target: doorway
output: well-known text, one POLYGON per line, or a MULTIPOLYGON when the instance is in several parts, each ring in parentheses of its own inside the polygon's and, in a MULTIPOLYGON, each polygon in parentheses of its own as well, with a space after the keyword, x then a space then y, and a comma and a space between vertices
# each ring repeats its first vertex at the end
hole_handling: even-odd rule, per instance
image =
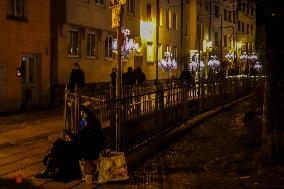
POLYGON ((33 110, 34 108, 38 107, 39 103, 39 93, 40 73, 40 56, 37 54, 23 54, 22 56, 21 69, 22 85, 21 100, 21 109, 27 111, 33 110))

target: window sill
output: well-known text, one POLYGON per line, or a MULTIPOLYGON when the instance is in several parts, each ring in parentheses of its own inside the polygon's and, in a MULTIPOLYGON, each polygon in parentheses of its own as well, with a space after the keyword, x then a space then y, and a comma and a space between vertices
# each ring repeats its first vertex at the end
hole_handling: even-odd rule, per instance
POLYGON ((105 57, 105 59, 104 57, 105 61, 113 62, 115 60, 112 58, 105 57))
POLYGON ((67 57, 70 58, 80 58, 79 55, 75 55, 67 54, 67 57))
POLYGON ((10 20, 12 20, 26 22, 28 23, 29 21, 24 17, 20 17, 12 15, 6 15, 6 18, 10 20))

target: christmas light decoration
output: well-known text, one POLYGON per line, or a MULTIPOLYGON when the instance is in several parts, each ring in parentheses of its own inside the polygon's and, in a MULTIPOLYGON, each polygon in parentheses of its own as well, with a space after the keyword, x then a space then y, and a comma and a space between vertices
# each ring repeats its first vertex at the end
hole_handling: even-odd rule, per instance
POLYGON ((214 56, 211 56, 209 61, 208 62, 208 66, 213 69, 215 69, 219 67, 220 65, 220 61, 219 61, 217 56, 216 55, 212 55, 214 56))
POLYGON ((172 53, 168 52, 165 52, 164 55, 165 58, 161 60, 160 60, 158 65, 160 69, 161 69, 165 72, 171 72, 177 68, 177 63, 173 57, 172 58, 172 53))
MULTIPOLYGON (((121 33, 121 35, 119 35, 119 39, 122 43, 121 51, 122 55, 123 58, 128 57, 130 53, 136 53, 139 47, 139 44, 135 42, 135 40, 131 38, 130 37, 130 30, 125 28, 122 28, 121 33)), ((114 53, 117 53, 117 39, 114 39, 113 43, 112 44, 112 49, 114 53)))

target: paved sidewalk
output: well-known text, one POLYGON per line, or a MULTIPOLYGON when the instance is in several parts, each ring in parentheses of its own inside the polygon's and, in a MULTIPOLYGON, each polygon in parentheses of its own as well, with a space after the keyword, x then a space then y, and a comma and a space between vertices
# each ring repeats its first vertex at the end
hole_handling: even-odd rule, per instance
POLYGON ((48 137, 50 141, 51 140, 60 136, 62 131, 64 127, 63 110, 62 108, 53 108, 55 109, 50 109, 42 111, 36 112, 15 114, 0 116, 0 146, 7 146, 19 143, 23 141, 27 141, 34 138, 48 137))
MULTIPOLYGON (((63 117, 63 110, 57 110, 59 109, 42 112, 37 112, 30 114, 25 114, 0 117, 0 149, 3 149, 0 153, 0 189, 1 187, 1 180, 16 175, 19 171, 34 185, 43 188, 70 188, 77 189, 81 188, 85 189, 94 187, 94 185, 88 185, 79 180, 77 180, 67 183, 63 183, 52 181, 49 179, 35 179, 33 175, 40 167, 43 168, 41 161, 43 156, 51 143, 55 138, 61 135, 64 122, 63 117), (7 146, 13 146, 15 149, 5 150, 7 146), (28 147, 22 146, 24 140, 28 147), (33 150, 27 154, 27 150, 33 150), (21 146, 18 147, 19 143, 21 146), (29 141, 34 141, 30 143, 29 141)), ((169 132, 165 135, 131 153, 126 154, 126 160, 129 167, 130 168, 155 153, 160 151, 163 147, 168 146, 171 142, 185 134, 188 131, 194 126, 209 117, 250 97, 248 96, 199 115, 194 117, 175 129, 169 132)), ((135 188, 136 185, 121 183, 116 183, 113 186, 111 183, 100 186, 100 188, 135 188)))

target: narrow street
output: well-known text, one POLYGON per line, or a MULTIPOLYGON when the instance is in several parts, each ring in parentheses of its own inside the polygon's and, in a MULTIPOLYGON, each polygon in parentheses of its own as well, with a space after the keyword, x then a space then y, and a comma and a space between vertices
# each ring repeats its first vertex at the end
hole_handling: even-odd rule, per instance
POLYGON ((244 113, 253 111, 253 107, 250 100, 246 100, 230 108, 205 120, 176 141, 171 141, 162 149, 156 149, 157 153, 143 160, 139 160, 134 164, 129 165, 128 168, 130 178, 129 181, 108 183, 101 185, 89 185, 79 180, 72 181, 68 183, 55 182, 49 179, 37 179, 33 177, 34 173, 44 168, 41 162, 44 155, 54 139, 60 135, 61 127, 63 123, 62 110, 56 110, 48 115, 45 113, 38 113, 33 116, 29 115, 13 116, 0 117, 2 129, 0 135, 3 136, 9 132, 9 127, 13 130, 27 130, 30 126, 44 128, 41 126, 47 125, 53 128, 53 131, 31 137, 25 140, 16 140, 13 142, 0 144, 1 153, 0 154, 0 188, 71 188, 75 189, 86 188, 161 188, 209 189, 216 188, 220 189, 235 188, 233 189, 246 188, 284 188, 284 184, 283 180, 271 187, 252 175, 256 165, 252 163, 254 158, 254 153, 247 153, 256 151, 259 141, 259 136, 255 135, 251 136, 249 131, 257 128, 259 124, 255 124, 251 125, 244 113), (19 174, 24 178, 24 184, 14 184, 14 177, 19 174))

